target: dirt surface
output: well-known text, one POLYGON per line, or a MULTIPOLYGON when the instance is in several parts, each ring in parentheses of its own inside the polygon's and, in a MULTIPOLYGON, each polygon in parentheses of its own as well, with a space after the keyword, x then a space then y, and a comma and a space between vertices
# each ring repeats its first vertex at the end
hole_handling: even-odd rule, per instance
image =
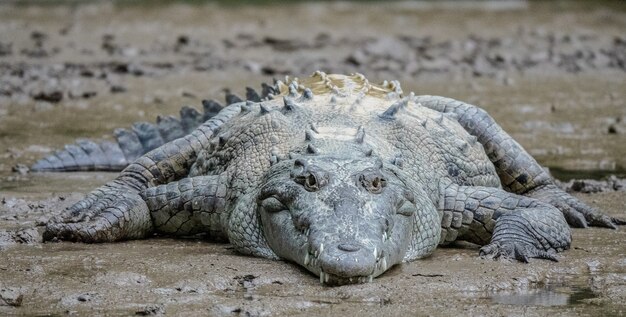
POLYGON ((0 5, 0 315, 92 314, 113 315, 299 315, 548 315, 626 315, 626 229, 573 229, 574 243, 558 263, 537 260, 526 264, 479 259, 476 246, 462 245, 437 250, 432 257, 397 267, 364 286, 321 287, 315 277, 292 264, 237 255, 228 245, 196 239, 155 239, 112 244, 38 243, 42 223, 116 175, 111 173, 32 174, 23 168, 50 151, 79 137, 99 138, 139 120, 153 121, 157 114, 175 114, 182 105, 198 106, 203 98, 222 99, 225 88, 243 96, 245 86, 260 87, 260 83, 285 75, 306 76, 318 69, 328 72, 361 72, 373 81, 400 79, 406 92, 449 96, 481 105, 535 157, 563 180, 618 175, 605 181, 573 181, 568 184, 584 200, 614 216, 626 217, 623 174, 626 167, 626 43, 626 6, 617 4, 498 2, 360 4, 343 2, 333 3, 252 6, 190 5, 119 5, 107 4, 59 5, 0 5))

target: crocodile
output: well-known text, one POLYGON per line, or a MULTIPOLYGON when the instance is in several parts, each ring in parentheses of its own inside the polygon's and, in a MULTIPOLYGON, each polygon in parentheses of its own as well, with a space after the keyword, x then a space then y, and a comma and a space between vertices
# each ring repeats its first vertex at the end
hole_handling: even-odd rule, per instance
POLYGON ((558 188, 550 175, 480 107, 445 97, 403 93, 397 80, 373 85, 361 74, 345 75, 327 74, 319 71, 309 77, 280 80, 261 99, 232 102, 190 132, 153 149, 130 162, 115 179, 96 189, 69 208, 64 216, 51 220, 44 230, 44 240, 66 240, 93 243, 145 238, 155 234, 182 236, 203 234, 210 238, 229 241, 239 253, 296 263, 319 277, 321 284, 334 285, 370 282, 393 266, 425 257, 433 253, 437 246, 462 240, 481 245, 479 255, 490 258, 508 258, 524 262, 534 258, 556 261, 571 244, 570 227, 600 226, 613 228, 626 222, 603 214, 558 188))

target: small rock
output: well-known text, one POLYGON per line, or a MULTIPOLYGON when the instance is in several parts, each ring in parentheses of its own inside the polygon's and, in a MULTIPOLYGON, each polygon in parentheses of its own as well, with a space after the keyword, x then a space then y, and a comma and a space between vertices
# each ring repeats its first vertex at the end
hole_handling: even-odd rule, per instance
POLYGON ((594 273, 599 271, 601 267, 601 263, 597 260, 593 260, 585 263, 587 264, 590 273, 594 273))
POLYGON ((198 97, 195 94, 185 90, 182 90, 181 92, 181 96, 184 97, 188 98, 192 98, 194 99, 198 97))
POLYGON ((179 35, 176 42, 177 45, 181 46, 189 44, 189 37, 186 35, 179 35))
POLYGON ((12 172, 15 172, 21 175, 26 175, 29 171, 29 167, 23 164, 18 164, 12 167, 12 172))
POLYGON ((127 91, 127 88, 123 86, 119 85, 112 85, 110 89, 110 92, 115 94, 116 93, 123 93, 127 91))
POLYGON ((52 103, 56 103, 60 102, 63 98, 63 92, 56 90, 57 91, 45 92, 41 92, 33 96, 33 99, 37 100, 50 102, 52 103))
POLYGON ((66 307, 70 307, 78 305, 83 305, 83 303, 90 302, 97 302, 98 300, 98 294, 94 292, 87 292, 89 293, 76 294, 72 294, 65 296, 60 299, 60 303, 61 305, 66 307))
POLYGON ((165 314, 165 310, 163 306, 161 305, 151 305, 147 306, 143 309, 135 312, 135 315, 144 316, 152 316, 163 315, 165 314))
POLYGON ((78 301, 83 302, 91 301, 92 297, 88 294, 82 294, 77 297, 77 299, 78 301))
POLYGON ((9 288, 3 288, 1 289, 0 290, 0 306, 9 306, 18 307, 22 305, 23 297, 23 293, 22 295, 19 291, 9 288))

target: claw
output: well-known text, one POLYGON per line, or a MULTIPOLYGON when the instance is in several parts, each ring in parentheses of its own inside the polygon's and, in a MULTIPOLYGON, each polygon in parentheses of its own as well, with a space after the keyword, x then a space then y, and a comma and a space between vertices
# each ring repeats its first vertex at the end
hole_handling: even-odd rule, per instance
POLYGON ((558 208, 562 211, 565 218, 567 222, 571 227, 578 228, 587 228, 588 226, 587 222, 584 216, 581 214, 570 208, 565 209, 560 207, 561 206, 555 206, 558 208))
POLYGON ((552 205, 560 210, 563 214, 567 222, 571 227, 582 228, 586 228, 589 226, 595 226, 616 229, 618 225, 626 225, 626 221, 610 217, 603 214, 596 209, 584 203, 553 185, 547 185, 534 191, 530 196, 552 205))
POLYGON ((500 242, 493 242, 482 247, 479 252, 479 256, 496 260, 501 258, 506 259, 514 259, 523 263, 529 263, 529 258, 535 258, 544 259, 556 262, 558 262, 557 256, 553 253, 538 249, 531 245, 521 244, 515 241, 500 242))
POLYGON ((616 225, 626 225, 626 220, 621 219, 613 217, 611 217, 612 222, 616 225))
POLYGON ((65 216, 52 218, 49 222, 43 234, 43 241, 62 240, 78 241, 90 243, 97 242, 109 242, 127 239, 134 239, 146 236, 153 230, 147 205, 138 193, 122 188, 106 187, 104 191, 99 189, 91 193, 84 199, 67 209, 65 216))

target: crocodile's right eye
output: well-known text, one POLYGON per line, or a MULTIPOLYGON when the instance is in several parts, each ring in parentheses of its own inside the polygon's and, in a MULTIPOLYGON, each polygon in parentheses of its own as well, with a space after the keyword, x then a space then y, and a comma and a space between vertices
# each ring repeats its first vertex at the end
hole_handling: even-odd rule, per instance
POLYGON ((297 183, 301 185, 308 191, 318 191, 321 186, 321 185, 317 178, 315 174, 311 173, 306 173, 303 175, 295 176, 294 181, 297 183))
POLYGON ((272 196, 265 199, 261 202, 261 207, 267 211, 267 212, 272 213, 288 210, 288 208, 275 197, 272 196))
POLYGON ((325 171, 318 167, 314 165, 309 166, 307 163, 302 160, 295 160, 294 167, 291 173, 291 176, 295 182, 303 186, 307 191, 312 192, 317 191, 321 188, 328 184, 328 175, 325 171))

